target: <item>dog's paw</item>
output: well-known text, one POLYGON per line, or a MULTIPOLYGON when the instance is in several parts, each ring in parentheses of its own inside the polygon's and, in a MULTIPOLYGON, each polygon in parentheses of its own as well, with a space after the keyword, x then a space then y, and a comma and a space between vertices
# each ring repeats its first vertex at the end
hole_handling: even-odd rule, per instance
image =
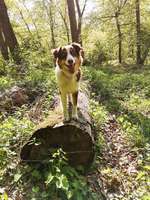
POLYGON ((68 120, 64 119, 63 122, 65 124, 70 122, 71 120, 70 119, 68 120))
POLYGON ((64 123, 66 123, 70 121, 70 118, 68 117, 64 117, 63 122, 64 123))
POLYGON ((72 120, 73 120, 77 121, 78 119, 78 115, 77 114, 72 116, 72 120))

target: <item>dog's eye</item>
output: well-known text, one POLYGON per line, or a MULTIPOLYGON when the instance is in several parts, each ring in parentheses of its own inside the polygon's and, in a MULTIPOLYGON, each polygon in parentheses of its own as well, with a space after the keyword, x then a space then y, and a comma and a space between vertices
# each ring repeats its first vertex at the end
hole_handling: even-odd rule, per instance
POLYGON ((70 52, 72 56, 76 56, 76 52, 74 48, 72 48, 71 47, 70 52))
POLYGON ((62 59, 66 59, 67 55, 67 54, 66 50, 63 50, 60 55, 61 60, 62 59))

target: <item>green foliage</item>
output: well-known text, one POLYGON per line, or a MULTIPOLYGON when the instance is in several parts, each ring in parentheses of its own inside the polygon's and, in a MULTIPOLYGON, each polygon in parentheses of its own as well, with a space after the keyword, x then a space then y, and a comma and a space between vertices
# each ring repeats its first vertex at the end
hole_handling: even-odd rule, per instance
MULTIPOLYGON (((111 112, 115 112, 119 114, 119 120, 122 124, 123 128, 127 134, 129 138, 135 145, 140 146, 144 146, 145 142, 148 140, 150 131, 150 121, 148 116, 149 110, 149 87, 150 83, 149 74, 146 67, 143 71, 139 70, 132 72, 126 69, 117 67, 112 67, 108 66, 108 67, 103 66, 99 69, 94 69, 92 68, 86 69, 86 76, 91 84, 92 91, 94 92, 94 96, 99 102, 102 107, 111 112)), ((100 111, 102 117, 103 115, 103 111, 100 111)), ((100 116, 96 117, 101 120, 100 116)), ((93 110, 93 115, 96 115, 93 110)), ((97 121, 97 119, 94 120, 97 121)))
POLYGON ((99 127, 106 122, 108 113, 107 112, 105 107, 101 105, 96 101, 93 99, 91 99, 90 104, 90 111, 91 115, 93 118, 94 123, 96 123, 99 127))
POLYGON ((107 61, 108 59, 107 51, 105 47, 106 43, 105 45, 104 42, 100 41, 96 41, 93 48, 89 50, 88 54, 87 58, 88 56, 88 61, 93 65, 101 64, 107 61))
POLYGON ((46 173, 46 180, 45 182, 49 192, 50 196, 50 197, 55 196, 58 198, 60 198, 65 200, 69 199, 74 200, 78 199, 80 200, 89 199, 93 199, 91 193, 90 195, 89 189, 85 180, 78 172, 67 164, 65 153, 60 149, 53 154, 52 158, 49 162, 48 170, 46 173))
POLYGON ((78 170, 71 167, 67 162, 65 151, 64 153, 61 148, 56 150, 54 148, 53 150, 52 156, 44 165, 20 167, 16 172, 13 179, 18 189, 23 190, 25 194, 24 198, 27 199, 33 199, 38 200, 39 198, 42 199, 47 200, 51 199, 72 200, 77 200, 75 199, 84 200, 88 199, 91 200, 98 200, 94 196, 92 192, 87 184, 86 179, 80 174, 83 173, 83 169, 80 167, 78 167, 78 170), (28 185, 25 183, 28 182, 28 185))
POLYGON ((0 91, 4 91, 12 86, 15 82, 11 77, 7 76, 1 76, 0 79, 0 91))
POLYGON ((122 116, 124 115, 120 116, 119 115, 118 120, 122 127, 124 131, 127 135, 128 138, 131 143, 138 147, 142 147, 144 146, 147 141, 148 143, 148 138, 146 138, 144 134, 141 130, 141 128, 137 125, 139 124, 134 124, 132 123, 127 115, 122 116))
POLYGON ((18 116, 22 113, 17 112, 19 113, 16 113, 16 116, 10 116, 3 121, 0 125, 0 135, 1 139, 0 148, 0 174, 2 175, 4 171, 3 171, 7 165, 11 165, 11 162, 14 158, 17 159, 16 157, 18 152, 18 149, 20 149, 20 147, 27 137, 28 139, 34 127, 34 125, 28 118, 24 117, 22 119, 18 116))

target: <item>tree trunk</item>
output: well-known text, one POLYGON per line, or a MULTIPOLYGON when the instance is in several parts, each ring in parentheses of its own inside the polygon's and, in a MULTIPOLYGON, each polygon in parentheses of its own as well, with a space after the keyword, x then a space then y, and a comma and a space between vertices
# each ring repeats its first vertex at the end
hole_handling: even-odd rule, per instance
POLYGON ((68 44, 70 43, 69 29, 66 18, 65 19, 65 15, 64 17, 63 14, 61 10, 62 9, 57 8, 60 10, 58 10, 61 17, 64 23, 65 29, 66 29, 66 33, 68 44))
POLYGON ((1 53, 4 59, 7 60, 9 59, 8 49, 6 43, 5 43, 2 31, 1 26, 0 29, 0 47, 1 53))
POLYGON ((74 0, 67 0, 68 10, 69 18, 70 22, 70 26, 71 32, 72 42, 79 42, 78 31, 77 22, 76 18, 75 7, 74 0))
POLYGON ((22 19, 30 35, 32 36, 32 34, 28 24, 25 19, 22 12, 18 6, 18 8, 19 12, 22 19))
POLYGON ((51 35, 52 47, 55 48, 56 48, 56 45, 54 31, 54 20, 52 14, 52 10, 50 6, 49 11, 50 23, 51 35))
POLYGON ((149 53, 150 49, 150 47, 147 47, 147 48, 144 52, 142 57, 141 60, 140 64, 143 65, 144 65, 144 63, 149 53))
POLYGON ((54 30, 54 18, 52 12, 52 8, 51 7, 53 2, 51 1, 53 0, 50 0, 49 4, 51 5, 47 5, 48 3, 44 0, 43 1, 43 5, 46 11, 48 18, 48 23, 50 28, 51 36, 51 44, 52 48, 56 48, 56 44, 54 30))
POLYGON ((140 16, 140 0, 136 0, 136 38, 137 36, 136 41, 136 46, 137 44, 136 50, 137 48, 136 53, 136 63, 138 64, 142 64, 141 61, 141 31, 140 16))
POLYGON ((4 0, 0 0, 0 21, 2 28, 2 29, 5 39, 7 46, 8 46, 14 60, 18 63, 20 63, 20 59, 18 53, 18 43, 14 32, 9 19, 7 11, 7 8, 5 4, 4 0))
POLYGON ((39 43, 40 41, 40 35, 39 34, 37 25, 35 21, 32 16, 32 14, 31 14, 29 9, 28 8, 25 3, 25 1, 21 0, 23 1, 21 1, 23 5, 30 17, 35 28, 35 29, 37 36, 38 40, 39 38, 39 43))
POLYGON ((118 60, 121 65, 122 61, 122 34, 120 25, 119 20, 118 16, 119 17, 118 13, 115 13, 115 17, 116 23, 118 34, 118 60))
POLYGON ((67 123, 62 123, 62 112, 60 108, 60 103, 61 102, 57 101, 55 109, 51 114, 46 121, 39 125, 39 126, 30 139, 23 147, 21 153, 21 160, 28 162, 43 162, 47 160, 51 154, 53 148, 61 148, 65 151, 70 164, 74 166, 82 165, 86 167, 86 166, 91 164, 93 160, 94 155, 94 151, 93 147, 94 143, 94 138, 91 127, 91 122, 90 117, 88 111, 88 99, 86 95, 82 93, 79 93, 78 108, 79 106, 79 120, 75 121, 73 120, 67 123))

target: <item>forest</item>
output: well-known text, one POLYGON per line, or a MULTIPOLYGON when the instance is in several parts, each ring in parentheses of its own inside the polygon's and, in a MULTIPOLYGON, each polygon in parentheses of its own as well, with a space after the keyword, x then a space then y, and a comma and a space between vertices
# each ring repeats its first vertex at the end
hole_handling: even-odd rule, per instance
MULTIPOLYGON (((150 200, 150 75, 150 0, 144 0, 0 0, 0 200, 150 200), (82 78, 79 89, 87 94, 89 103, 88 110, 91 121, 90 127, 92 131, 94 156, 89 166, 81 165, 74 167, 68 161, 68 155, 63 148, 52 148, 51 155, 46 163, 29 164, 21 160, 20 153, 23 147, 29 140, 37 127, 51 116, 52 123, 61 116, 54 115, 54 109, 57 104, 56 98, 59 94, 55 71, 55 61, 52 50, 74 42, 79 43, 84 51, 84 60, 81 67, 82 73, 82 78)), ((36 148, 38 143, 33 141, 36 148)), ((38 158, 38 153, 33 156, 38 158)))

